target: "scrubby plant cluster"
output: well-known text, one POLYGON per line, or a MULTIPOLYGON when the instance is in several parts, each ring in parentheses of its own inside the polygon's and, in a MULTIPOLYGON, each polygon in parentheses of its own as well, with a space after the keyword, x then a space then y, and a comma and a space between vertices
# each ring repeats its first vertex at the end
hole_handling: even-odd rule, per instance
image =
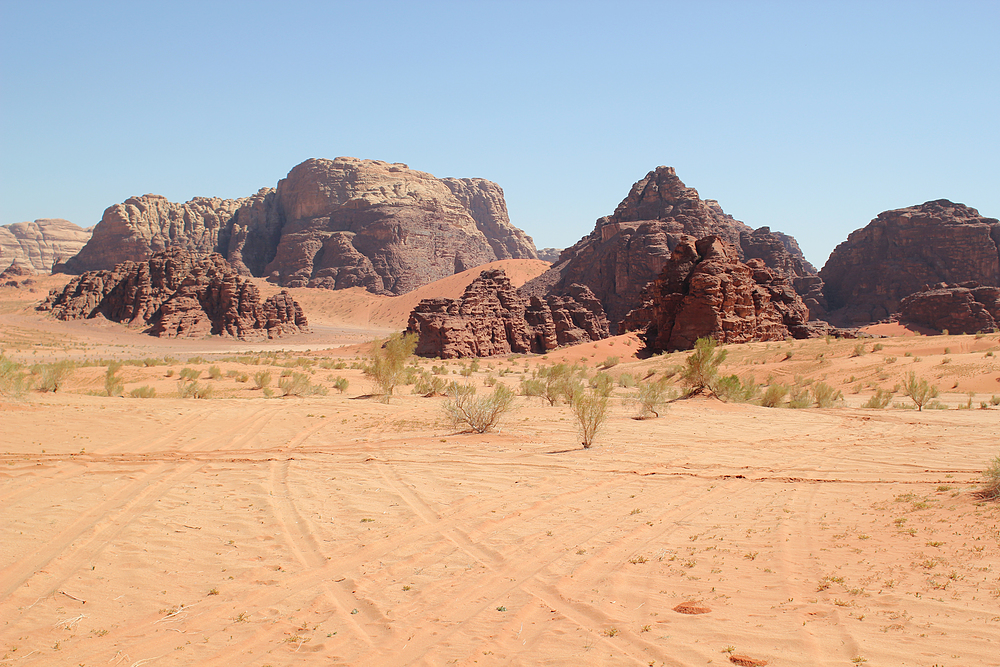
POLYGON ((502 384, 497 384, 491 392, 484 396, 478 396, 474 385, 452 383, 448 391, 449 399, 444 406, 445 412, 454 424, 467 426, 476 432, 483 433, 497 427, 503 418, 513 407, 515 400, 515 392, 502 384))
POLYGON ((397 334, 379 343, 375 343, 372 351, 363 370, 364 374, 375 384, 377 391, 384 402, 388 403, 395 388, 402 383, 407 361, 413 353, 418 340, 416 334, 397 334))

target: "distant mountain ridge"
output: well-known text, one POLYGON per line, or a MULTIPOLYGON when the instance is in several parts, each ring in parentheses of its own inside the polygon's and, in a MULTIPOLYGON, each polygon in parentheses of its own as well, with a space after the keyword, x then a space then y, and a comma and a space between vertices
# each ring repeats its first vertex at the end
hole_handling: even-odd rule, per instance
POLYGON ((34 273, 51 273, 54 264, 73 257, 90 241, 92 230, 82 228, 72 222, 62 219, 39 219, 32 222, 21 222, 0 226, 0 272, 15 264, 34 273))

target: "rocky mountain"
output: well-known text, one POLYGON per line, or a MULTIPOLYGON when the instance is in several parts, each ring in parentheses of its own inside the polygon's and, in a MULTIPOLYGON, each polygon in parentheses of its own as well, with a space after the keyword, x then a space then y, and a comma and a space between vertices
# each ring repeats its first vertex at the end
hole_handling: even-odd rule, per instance
POLYGON ((699 238, 714 235, 725 240, 740 258, 761 256, 768 265, 784 270, 792 276, 812 276, 816 271, 806 261, 792 238, 765 228, 754 230, 724 212, 716 200, 701 200, 696 189, 687 187, 677 176, 674 168, 661 166, 650 172, 634 185, 612 215, 598 219, 593 232, 563 252, 551 270, 522 287, 522 293, 539 296, 564 293, 569 285, 576 283, 588 286, 603 303, 613 333, 618 331, 618 324, 629 311, 639 306, 642 289, 660 274, 675 247, 685 234, 699 238), (748 241, 745 250, 743 241, 744 235, 748 241))
POLYGON ((510 224, 501 187, 483 179, 439 179, 401 164, 342 157, 333 160, 310 159, 292 169, 273 189, 263 189, 251 197, 233 200, 197 198, 183 204, 171 203, 161 196, 145 195, 108 208, 95 230, 92 242, 63 267, 66 272, 74 273, 112 266, 123 261, 141 261, 168 247, 182 247, 197 257, 219 252, 244 275, 264 276, 280 285, 338 289, 359 286, 378 294, 402 294, 430 282, 499 259, 537 258, 532 239, 510 224))
POLYGON ((974 281, 984 285, 1000 285, 1000 221, 980 215, 976 209, 946 200, 934 200, 917 206, 882 212, 864 228, 855 231, 833 251, 819 275, 825 283, 823 292, 836 318, 849 323, 863 323, 879 320, 899 311, 903 297, 921 290, 927 285, 974 281))
POLYGON ((647 348, 655 352, 691 349, 698 338, 711 337, 721 343, 782 340, 788 337, 805 338, 815 335, 807 323, 809 311, 782 271, 767 267, 762 259, 754 258, 742 263, 734 246, 715 234, 696 240, 690 236, 683 236, 674 248, 661 274, 646 290, 643 305, 628 314, 623 323, 623 329, 642 331, 647 348))
POLYGON ((32 222, 21 222, 0 226, 0 271, 15 263, 35 273, 48 273, 52 271, 53 265, 74 256, 84 247, 91 237, 91 230, 84 229, 66 220, 60 219, 39 219, 32 222))
POLYGON ((975 282, 968 282, 960 285, 942 283, 928 287, 902 298, 900 305, 900 320, 907 323, 917 324, 953 334, 969 334, 983 332, 994 332, 1000 322, 1000 286, 982 286, 975 282))
POLYGON ((503 269, 486 270, 467 287, 463 296, 458 299, 435 298, 422 300, 411 313, 407 330, 418 335, 417 355, 444 358, 477 357, 531 352, 543 353, 559 346, 603 339, 610 335, 601 305, 587 287, 575 285, 570 296, 552 296, 543 301, 537 297, 525 298, 514 288, 503 269))
POLYGON ((152 335, 168 337, 200 337, 206 335, 224 335, 246 340, 274 338, 306 331, 309 326, 300 306, 284 291, 261 302, 257 286, 239 274, 221 255, 215 254, 202 258, 187 250, 174 248, 154 255, 147 260, 122 262, 112 270, 89 271, 73 279, 61 290, 54 290, 38 308, 61 320, 86 319, 102 316, 109 320, 142 327, 152 335))
POLYGON ((553 248, 550 247, 537 250, 538 259, 551 263, 557 262, 562 252, 563 248, 553 248))

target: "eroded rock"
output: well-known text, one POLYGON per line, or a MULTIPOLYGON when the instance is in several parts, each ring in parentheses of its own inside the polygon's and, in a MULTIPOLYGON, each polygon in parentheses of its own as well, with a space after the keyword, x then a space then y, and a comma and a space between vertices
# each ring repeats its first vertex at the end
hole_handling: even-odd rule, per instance
POLYGON ((975 282, 968 282, 960 285, 941 283, 904 297, 901 301, 899 319, 903 322, 921 325, 942 331, 946 330, 952 334, 968 334, 994 331, 1000 322, 1000 287, 990 286, 982 286, 975 282))

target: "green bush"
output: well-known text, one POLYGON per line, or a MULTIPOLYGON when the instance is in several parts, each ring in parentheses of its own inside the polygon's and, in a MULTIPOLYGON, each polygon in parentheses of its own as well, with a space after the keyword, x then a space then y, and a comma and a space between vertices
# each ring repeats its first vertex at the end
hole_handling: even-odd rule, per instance
POLYGON ((811 389, 813 400, 818 408, 828 408, 843 400, 843 395, 841 391, 837 390, 822 381, 813 385, 811 389))
POLYGON ((255 385, 255 389, 263 389, 269 387, 272 380, 272 374, 268 371, 259 371, 254 373, 253 378, 255 385))
POLYGON ((589 384, 591 388, 605 396, 610 396, 614 388, 614 379, 606 373, 602 372, 598 372, 590 380, 589 384))
POLYGON ((788 407, 795 409, 801 409, 809 407, 812 401, 811 401, 808 390, 803 388, 792 388, 790 391, 789 402, 788 407))
POLYGON ((22 366, 0 353, 0 397, 11 399, 21 399, 29 389, 31 382, 30 374, 24 370, 22 366))
POLYGON ((105 391, 109 397, 121 396, 124 391, 124 380, 115 374, 121 369, 122 365, 121 361, 112 361, 108 366, 105 374, 104 381, 105 391))
POLYGON ((571 408, 576 419, 583 446, 586 450, 591 447, 598 433, 605 423, 608 416, 608 407, 609 397, 592 390, 577 392, 572 399, 571 408))
POLYGON ((198 379, 200 376, 202 371, 193 369, 189 367, 185 367, 180 371, 179 376, 179 380, 189 380, 193 381, 198 379))
POLYGON ((426 397, 430 397, 444 395, 447 387, 447 381, 443 378, 424 371, 417 380, 414 385, 413 393, 419 395, 426 397))
POLYGON ((145 385, 140 387, 132 389, 129 394, 133 398, 154 398, 156 394, 155 388, 145 385))
POLYGON ((657 419, 667 398, 667 388, 666 381, 658 381, 640 382, 637 386, 637 392, 629 398, 638 405, 638 418, 645 419, 651 416, 657 419))
POLYGON ((991 500, 1000 500, 1000 454, 992 459, 983 474, 984 485, 979 494, 984 498, 991 500))
POLYGON ((713 393, 719 398, 724 401, 732 401, 746 403, 754 401, 759 395, 761 391, 761 387, 755 381, 754 376, 749 376, 741 380, 736 374, 724 377, 717 378, 712 387, 713 393))
POLYGON ((349 385, 349 381, 345 378, 338 376, 333 380, 333 386, 341 395, 347 390, 349 385))
POLYGON ((909 397, 916 405, 919 411, 933 399, 938 396, 938 391, 937 387, 931 385, 924 379, 917 379, 914 372, 910 372, 906 381, 902 388, 903 394, 909 397))
POLYGON ((186 380, 182 379, 178 381, 178 391, 181 398, 210 399, 213 394, 213 389, 211 385, 201 385, 195 380, 186 380))
POLYGON ((466 425, 476 432, 483 433, 497 427, 503 417, 512 409, 515 399, 515 393, 503 384, 496 385, 492 392, 485 396, 477 397, 474 385, 459 385, 452 383, 449 393, 450 398, 444 405, 445 412, 456 425, 466 425))
POLYGON ((771 384, 767 389, 761 399, 761 405, 764 407, 775 408, 780 406, 789 392, 789 387, 782 384, 771 384))
POLYGON ((893 392, 878 387, 875 394, 871 396, 867 402, 861 406, 865 408, 882 409, 886 408, 889 404, 893 396, 893 392))
POLYGON ((545 385, 542 380, 536 379, 522 378, 520 385, 520 393, 524 396, 543 396, 545 389, 545 385))
POLYGON ((700 338, 696 341, 693 353, 687 357, 681 376, 681 383, 686 389, 686 395, 692 396, 705 391, 710 391, 718 375, 719 366, 723 363, 727 355, 727 350, 716 350, 716 340, 709 338, 700 338))
POLYGON ((398 334, 380 342, 376 342, 363 370, 365 376, 372 380, 383 401, 388 403, 395 388, 400 382, 403 375, 406 362, 412 354, 418 341, 416 334, 408 333, 403 335, 398 334))
POLYGON ((291 376, 280 379, 278 386, 284 396, 300 396, 325 395, 329 392, 324 386, 312 384, 309 374, 298 372, 293 372, 291 376))
POLYGON ((221 368, 213 364, 208 370, 208 374, 209 378, 213 380, 217 380, 222 377, 222 373, 221 368))
POLYGON ((31 372, 39 374, 39 380, 37 386, 38 391, 45 393, 51 392, 54 393, 58 391, 73 372, 76 366, 71 362, 66 360, 47 364, 40 364, 33 367, 31 372))
POLYGON ((619 364, 621 359, 617 356, 608 356, 601 365, 605 369, 609 369, 619 364))

